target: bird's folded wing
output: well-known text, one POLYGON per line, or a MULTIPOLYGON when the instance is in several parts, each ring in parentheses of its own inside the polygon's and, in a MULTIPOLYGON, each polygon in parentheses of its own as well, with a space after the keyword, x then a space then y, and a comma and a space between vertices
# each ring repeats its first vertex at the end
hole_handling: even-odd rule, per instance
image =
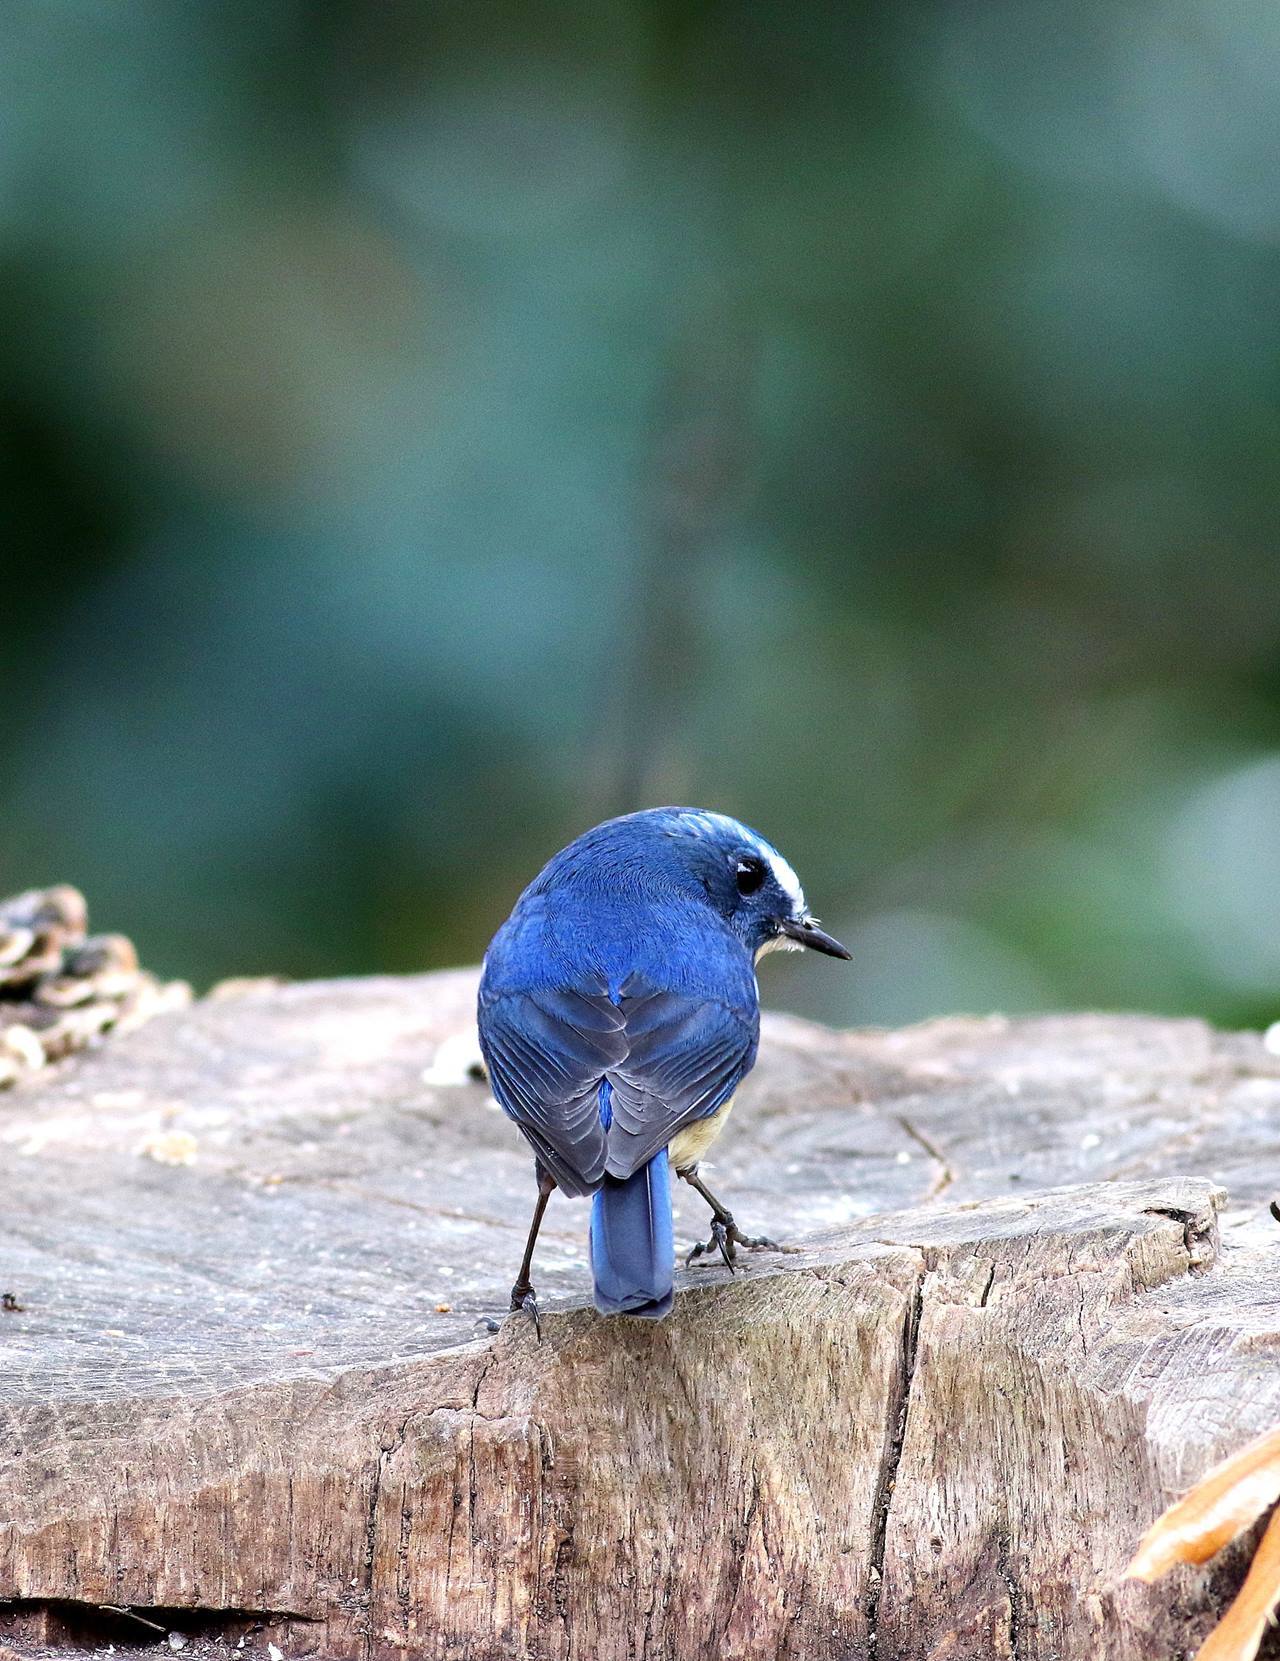
POLYGON ((482 998, 481 1035, 494 1093, 501 1106, 521 1127, 540 1160, 566 1192, 579 1195, 598 1187, 605 1174, 625 1178, 640 1168, 684 1126, 723 1107, 755 1059, 759 1020, 754 1004, 742 1010, 700 994, 659 990, 633 975, 616 1003, 602 993, 543 988, 482 998), (611 1124, 601 1123, 600 1085, 608 1080, 611 1124))
POLYGON ((608 1134, 607 1169, 611 1176, 625 1177, 641 1167, 684 1126, 716 1112, 727 1102, 754 1061, 758 1038, 758 1012, 753 1004, 743 1011, 702 995, 651 989, 632 978, 621 1001, 627 1042, 627 1056, 610 1070, 612 1121, 608 1134))
POLYGON ((481 998, 480 1034, 494 1095, 506 1113, 520 1125, 539 1159, 569 1195, 593 1192, 605 1175, 607 1151, 606 1132, 600 1117, 599 1086, 611 1067, 623 1059, 627 1049, 622 1011, 605 996, 565 989, 544 988, 481 998))

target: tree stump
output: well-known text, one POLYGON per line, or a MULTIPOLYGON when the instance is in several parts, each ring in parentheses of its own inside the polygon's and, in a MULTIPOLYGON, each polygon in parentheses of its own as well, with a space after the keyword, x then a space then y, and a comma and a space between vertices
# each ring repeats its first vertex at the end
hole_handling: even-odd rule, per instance
MULTIPOLYGON (((766 1018, 759 1068, 743 1091, 711 1179, 744 1224, 786 1247, 680 1273, 675 1313, 663 1324, 600 1320, 590 1308, 585 1204, 553 1197, 536 1264, 544 1333, 504 1311, 534 1196, 531 1157, 480 1083, 424 1081, 441 1044, 470 1028, 475 975, 249 987, 173 1014, 22 1083, 0 1102, 4 1189, 0 1258, 0 1640, 16 1648, 115 1643, 117 1656, 176 1631, 194 1656, 239 1640, 301 1656, 497 1661, 650 1658, 1142 1661, 1187 1653, 1238 1586, 1247 1550, 1151 1587, 1118 1580, 1136 1540, 1162 1507, 1226 1452, 1280 1421, 1280 1229, 1267 1216, 1280 1124, 1280 1064, 1254 1035, 1218 1034, 1199 1022, 1106 1016, 941 1021, 899 1032, 833 1033, 787 1017, 766 1018)), ((706 1207, 680 1188, 677 1238, 705 1237, 706 1207)))

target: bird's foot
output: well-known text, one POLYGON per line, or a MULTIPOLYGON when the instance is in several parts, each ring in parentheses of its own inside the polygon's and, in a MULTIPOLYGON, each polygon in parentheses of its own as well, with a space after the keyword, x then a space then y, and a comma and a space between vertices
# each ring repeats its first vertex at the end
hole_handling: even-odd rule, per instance
POLYGON ((696 1259, 704 1255, 713 1255, 718 1251, 725 1265, 734 1273, 738 1245, 752 1249, 771 1248, 776 1249, 776 1242, 764 1236, 755 1237, 746 1235, 739 1230, 731 1215, 713 1217, 710 1227, 710 1240, 696 1244, 686 1256, 686 1267, 691 1266, 696 1259))
POLYGON ((540 1311, 532 1285, 517 1283, 512 1287, 510 1306, 512 1313, 524 1311, 532 1317, 537 1340, 541 1341, 540 1311))

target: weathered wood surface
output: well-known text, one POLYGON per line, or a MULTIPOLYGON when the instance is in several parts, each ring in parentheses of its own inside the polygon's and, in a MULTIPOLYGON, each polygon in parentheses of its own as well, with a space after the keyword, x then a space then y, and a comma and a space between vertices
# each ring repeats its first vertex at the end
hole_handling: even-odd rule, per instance
MULTIPOLYGON (((1280 1173, 1280 1064, 1253 1035, 1217 1035, 1199 1023, 1112 1017, 944 1021, 897 1033, 835 1033, 776 1017, 717 1156, 714 1179, 744 1222, 796 1248, 753 1255, 738 1276, 695 1266, 667 1323, 602 1322, 589 1310, 584 1204, 553 1198, 535 1276, 549 1314, 540 1345, 523 1317, 490 1334, 483 1319, 502 1316, 534 1192, 528 1156, 481 1086, 423 1082, 440 1042, 469 1025, 473 975, 252 989, 157 1021, 0 1098, 0 1286, 25 1307, 0 1315, 0 1600, 0 1638, 16 1646, 95 1635, 124 1646, 150 1630, 94 1610, 110 1604, 193 1635, 188 1654, 248 1630, 292 1655, 457 1658, 795 1658, 1153 1658, 1187 1653, 1239 1581, 1244 1555, 1150 1588, 1117 1582, 1129 1550, 1159 1509, 1222 1454, 1280 1419, 1280 1230, 1265 1210, 1280 1173)), ((688 1242, 705 1234, 702 1202, 681 1190, 677 1231, 688 1242)))

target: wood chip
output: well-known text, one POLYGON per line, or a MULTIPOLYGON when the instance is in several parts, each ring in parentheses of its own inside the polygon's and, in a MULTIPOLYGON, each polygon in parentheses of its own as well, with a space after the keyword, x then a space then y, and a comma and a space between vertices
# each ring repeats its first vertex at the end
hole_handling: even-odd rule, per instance
POLYGON ((1280 1597, 1280 1510, 1271 1517, 1242 1588, 1223 1619, 1212 1632, 1198 1653, 1197 1661, 1253 1661, 1280 1597))
POLYGON ((161 1164, 178 1167, 195 1164, 198 1148, 197 1139, 189 1132, 179 1130, 158 1132, 151 1136, 144 1142, 141 1151, 144 1155, 161 1164))
POLYGON ((1178 1563, 1200 1564, 1208 1560, 1254 1522, 1280 1495, 1280 1428, 1263 1435, 1214 1468, 1179 1501, 1165 1511, 1143 1537, 1125 1577, 1152 1582, 1178 1563))

